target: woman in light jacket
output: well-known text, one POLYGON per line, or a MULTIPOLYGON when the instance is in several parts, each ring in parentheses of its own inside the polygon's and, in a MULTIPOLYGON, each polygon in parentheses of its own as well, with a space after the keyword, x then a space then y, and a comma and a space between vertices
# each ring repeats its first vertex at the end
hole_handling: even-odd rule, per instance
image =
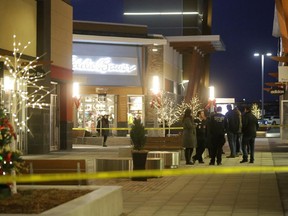
POLYGON ((192 112, 191 109, 187 108, 184 113, 183 120, 182 119, 183 129, 183 147, 186 149, 184 150, 186 163, 187 165, 191 165, 195 164, 191 161, 192 152, 193 154, 193 149, 197 147, 196 130, 196 126, 194 122, 194 120, 192 116, 192 112))

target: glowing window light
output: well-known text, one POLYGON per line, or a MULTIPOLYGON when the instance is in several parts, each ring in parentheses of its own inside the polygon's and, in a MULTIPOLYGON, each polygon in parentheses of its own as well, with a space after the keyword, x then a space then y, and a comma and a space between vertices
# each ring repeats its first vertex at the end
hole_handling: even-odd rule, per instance
POLYGON ((158 94, 160 91, 160 89, 159 76, 153 76, 152 79, 152 87, 151 92, 152 90, 153 94, 158 94))
POLYGON ((79 92, 79 83, 78 82, 74 82, 73 85, 73 98, 79 98, 80 97, 79 92))
POLYGON ((10 91, 14 89, 14 79, 10 78, 9 76, 5 76, 4 79, 4 91, 10 91))
POLYGON ((215 90, 214 86, 210 86, 209 89, 209 100, 211 100, 211 101, 215 99, 215 90))

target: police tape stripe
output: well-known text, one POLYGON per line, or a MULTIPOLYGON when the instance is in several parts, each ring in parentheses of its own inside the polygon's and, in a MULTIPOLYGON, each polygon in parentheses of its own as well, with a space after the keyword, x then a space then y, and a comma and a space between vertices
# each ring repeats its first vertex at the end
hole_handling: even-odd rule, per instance
POLYGON ((143 177, 150 177, 173 176, 188 175, 227 174, 257 173, 263 173, 261 174, 269 173, 273 173, 288 172, 288 166, 280 166, 276 167, 272 166, 258 166, 252 167, 248 166, 234 167, 200 167, 172 169, 158 170, 147 170, 125 171, 102 172, 92 173, 70 173, 44 174, 22 175, 13 176, 7 175, 0 177, 0 183, 9 183, 14 182, 23 183, 36 182, 59 181, 80 180, 97 179, 105 179, 120 178, 143 177))
MULTIPOLYGON (((100 130, 131 130, 131 128, 103 128, 100 130)), ((170 128, 145 128, 145 130, 163 130, 163 129, 167 130, 170 128)), ((182 131, 183 127, 170 127, 171 131, 173 129, 181 129, 182 131)), ((86 130, 87 128, 73 128, 73 130, 86 130)), ((93 131, 94 130, 97 128, 93 128, 93 131)), ((91 130, 92 128, 89 128, 91 130)))
MULTIPOLYGON (((145 130, 163 130, 163 129, 167 130, 171 129, 169 130, 181 130, 184 128, 182 127, 169 127, 171 128, 165 127, 167 128, 145 128, 145 130)), ((288 128, 288 125, 260 125, 260 128, 288 128)), ((100 130, 131 130, 131 128, 103 128, 100 130)), ((73 128, 73 130, 86 130, 87 128, 73 128)), ((88 129, 93 130, 91 129, 95 130, 97 128, 88 128, 88 129)))

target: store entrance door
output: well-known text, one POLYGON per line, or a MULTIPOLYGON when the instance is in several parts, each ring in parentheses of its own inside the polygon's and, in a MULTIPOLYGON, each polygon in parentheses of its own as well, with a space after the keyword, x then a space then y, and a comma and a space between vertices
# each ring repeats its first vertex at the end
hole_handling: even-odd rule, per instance
POLYGON ((144 123, 144 101, 144 97, 141 95, 132 95, 128 96, 128 125, 130 128, 133 123, 133 120, 136 118, 141 119, 141 122, 144 123))
POLYGON ((50 109, 50 151, 54 151, 59 150, 60 146, 59 143, 60 137, 59 130, 60 132, 59 124, 59 120, 58 116, 59 114, 57 111, 57 95, 55 94, 51 94, 50 97, 51 104, 50 109))
MULTIPOLYGON (((114 95, 102 94, 96 94, 94 95, 81 95, 81 102, 77 115, 77 123, 76 127, 81 128, 85 128, 85 129, 89 134, 90 132, 90 136, 97 136, 99 135, 97 131, 97 122, 101 119, 103 115, 108 115, 109 123, 109 127, 111 128, 116 127, 115 114, 115 97, 114 95)), ((110 131, 110 135, 112 135, 112 131, 110 131)))
POLYGON ((281 114, 280 121, 281 119, 280 126, 281 124, 280 131, 280 132, 282 140, 287 140, 288 138, 288 126, 287 128, 288 122, 288 100, 282 100, 281 103, 281 114))

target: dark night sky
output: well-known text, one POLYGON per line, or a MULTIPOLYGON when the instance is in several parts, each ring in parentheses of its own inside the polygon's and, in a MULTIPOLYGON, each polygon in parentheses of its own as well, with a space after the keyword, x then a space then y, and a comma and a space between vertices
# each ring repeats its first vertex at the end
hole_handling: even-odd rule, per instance
MULTIPOLYGON (((275 1, 264 0, 235 0, 231 1, 223 0, 213 0, 212 34, 220 35, 226 47, 226 51, 213 53, 211 59, 210 80, 210 84, 215 86, 215 97, 225 97, 234 98, 238 101, 245 99, 250 102, 259 101, 261 98, 261 58, 253 56, 254 52, 271 52, 276 55, 278 43, 276 38, 272 37, 272 32, 274 12, 274 5, 275 1)), ((83 20, 103 22, 107 22, 122 23, 123 4, 122 0, 72 0, 74 20, 83 20)), ((264 69, 265 77, 265 82, 274 82, 278 80, 269 76, 268 73, 273 72, 277 72, 277 63, 266 56, 264 69)), ((270 93, 265 92, 265 101, 278 100, 279 97, 270 95, 270 93)))

